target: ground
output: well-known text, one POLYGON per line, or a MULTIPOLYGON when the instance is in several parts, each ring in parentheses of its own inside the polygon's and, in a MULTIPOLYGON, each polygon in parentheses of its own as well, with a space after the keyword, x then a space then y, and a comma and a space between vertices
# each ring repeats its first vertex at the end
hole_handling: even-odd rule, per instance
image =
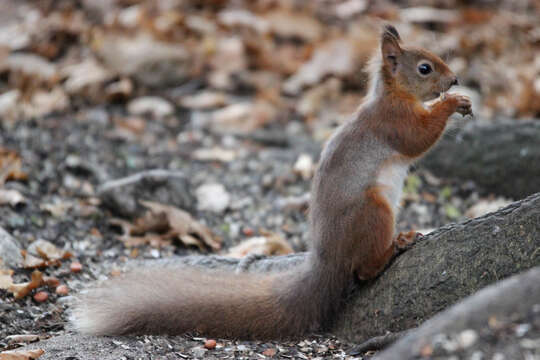
MULTIPOLYGON (((115 138, 110 116, 118 110, 111 108, 95 107, 81 109, 71 114, 58 114, 5 126, 0 136, 3 146, 18 152, 23 157, 23 168, 28 174, 28 181, 8 182, 6 187, 17 190, 28 199, 25 205, 0 207, 0 225, 19 241, 21 248, 25 249, 36 239, 48 240, 60 248, 70 250, 82 265, 82 271, 77 273, 70 270, 71 260, 63 261, 59 267, 51 266, 42 270, 48 275, 56 277, 74 293, 93 281, 109 275, 112 269, 122 268, 131 257, 150 259, 200 252, 175 243, 160 249, 147 245, 134 248, 125 247, 118 239, 118 229, 110 225, 109 220, 120 216, 114 208, 101 203, 97 190, 102 182, 149 169, 178 169, 187 176, 185 188, 174 190, 191 192, 203 183, 222 183, 231 197, 229 208, 222 213, 198 210, 193 196, 186 195, 185 205, 196 219, 209 225, 213 233, 222 238, 225 249, 265 230, 280 234, 298 251, 307 249, 306 205, 288 207, 281 204, 292 197, 300 197, 308 192, 310 182, 293 173, 293 166, 300 154, 308 154, 316 159, 321 147, 300 124, 261 129, 257 137, 223 138, 189 127, 184 113, 176 114, 170 124, 149 118, 144 140, 115 138), (224 145, 241 155, 227 163, 212 161, 193 161, 190 151, 202 146, 224 145), (54 215, 43 204, 63 204, 66 210, 54 215), (178 146, 169 146, 186 137, 193 139, 178 146)), ((404 201, 404 208, 398 220, 398 228, 434 228, 449 220, 444 207, 454 203, 457 211, 462 214, 477 195, 474 188, 465 188, 435 178, 419 167, 409 180, 411 198, 416 201, 404 201), (451 194, 443 197, 440 189, 451 194)), ((16 301, 8 292, 0 290, 2 312, 0 330, 1 348, 12 348, 5 336, 29 333, 47 337, 65 333, 68 297, 60 297, 50 290, 47 302, 39 303, 29 296, 16 301)), ((268 348, 280 348, 279 352, 296 358, 298 350, 308 356, 343 357, 350 345, 327 337, 313 337, 288 343, 261 343, 218 341, 221 347, 209 351, 219 357, 226 357, 238 348, 261 353, 268 348)), ((153 352, 162 342, 173 344, 174 352, 189 354, 205 342, 197 336, 151 340, 153 352)), ((15 282, 27 281, 31 270, 19 269, 14 276, 15 282)), ((148 337, 140 337, 141 341, 148 342, 148 337)), ((171 349, 163 345, 165 353, 171 349)))

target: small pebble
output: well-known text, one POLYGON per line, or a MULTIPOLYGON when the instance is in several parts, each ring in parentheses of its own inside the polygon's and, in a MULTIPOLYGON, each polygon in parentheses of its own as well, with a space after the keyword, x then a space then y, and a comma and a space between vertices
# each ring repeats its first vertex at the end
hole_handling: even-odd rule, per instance
POLYGON ((48 286, 54 288, 56 288, 58 285, 59 287, 60 282, 58 278, 51 276, 44 276, 43 279, 44 283, 48 286))
POLYGON ((531 326, 530 324, 518 324, 515 329, 515 333, 517 337, 522 337, 530 330, 531 326))
POLYGON ((47 292, 43 291, 39 291, 41 292, 37 292, 33 297, 36 302, 43 302, 47 301, 48 297, 49 296, 47 292))
POLYGON ((209 339, 205 341, 204 346, 205 348, 210 350, 215 348, 216 346, 216 340, 212 339, 209 339))
POLYGON ((458 342, 461 347, 461 348, 465 349, 471 346, 477 341, 478 337, 478 335, 476 331, 471 329, 466 329, 459 334, 457 338, 458 342))
POLYGON ((262 352, 262 355, 269 357, 271 357, 275 356, 277 352, 275 348, 268 348, 262 352))
POLYGON ((243 234, 246 236, 253 236, 254 232, 253 228, 247 227, 243 229, 243 234))
POLYGON ((59 285, 56 289, 56 294, 63 296, 67 295, 69 293, 69 289, 66 285, 62 284, 63 285, 59 285))
POLYGON ((71 273, 72 272, 77 273, 81 271, 82 269, 82 264, 79 262, 72 262, 70 266, 71 273))

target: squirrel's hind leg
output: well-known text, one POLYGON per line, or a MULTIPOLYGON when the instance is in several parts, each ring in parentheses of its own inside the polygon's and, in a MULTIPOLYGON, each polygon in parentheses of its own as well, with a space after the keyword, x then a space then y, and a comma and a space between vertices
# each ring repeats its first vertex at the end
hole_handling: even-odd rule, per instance
POLYGON ((394 239, 396 246, 399 250, 405 250, 409 248, 417 241, 423 238, 423 234, 420 233, 413 230, 406 232, 400 232, 394 239))
POLYGON ((366 191, 365 198, 362 205, 358 210, 355 217, 356 221, 353 233, 355 237, 355 250, 353 256, 353 269, 360 280, 366 280, 371 279, 378 275, 385 267, 393 257, 396 251, 396 243, 394 240, 394 214, 388 202, 382 194, 380 187, 374 186, 366 191))

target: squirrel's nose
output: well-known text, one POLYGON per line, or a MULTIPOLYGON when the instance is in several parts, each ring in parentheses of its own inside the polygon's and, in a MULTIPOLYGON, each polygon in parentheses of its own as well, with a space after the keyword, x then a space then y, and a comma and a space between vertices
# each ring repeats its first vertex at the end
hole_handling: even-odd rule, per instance
POLYGON ((457 85, 459 84, 458 79, 457 77, 454 77, 453 82, 452 80, 451 86, 457 85))

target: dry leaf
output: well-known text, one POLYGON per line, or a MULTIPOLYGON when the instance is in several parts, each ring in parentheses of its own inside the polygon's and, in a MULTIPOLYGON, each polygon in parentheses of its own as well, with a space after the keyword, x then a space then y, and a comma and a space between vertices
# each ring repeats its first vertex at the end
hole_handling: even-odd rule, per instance
POLYGON ((37 288, 43 284, 43 276, 41 272, 35 269, 32 273, 30 282, 17 284, 13 284, 9 286, 8 291, 12 293, 16 299, 22 298, 32 291, 32 290, 37 288))
POLYGON ((18 89, 13 89, 15 90, 8 91, 0 95, 0 116, 13 120, 17 118, 18 114, 18 103, 21 93, 18 89))
POLYGON ((227 163, 233 161, 236 157, 236 151, 222 148, 218 147, 214 147, 212 148, 204 148, 193 151, 192 155, 193 159, 203 161, 217 161, 227 163))
POLYGON ((13 276, 13 270, 4 269, 0 269, 0 289, 7 290, 13 283, 12 274, 13 276))
POLYGON ((226 256, 237 258, 241 258, 251 254, 272 256, 275 255, 282 255, 289 254, 294 252, 291 246, 280 235, 269 233, 269 235, 250 238, 235 246, 229 249, 226 256))
POLYGON ((306 14, 303 12, 294 12, 279 10, 278 10, 267 13, 264 18, 267 22, 271 32, 282 38, 295 38, 307 41, 315 41, 321 38, 323 30, 321 23, 314 17, 306 14))
POLYGON ((0 62, 0 71, 5 71, 16 72, 26 77, 52 83, 58 79, 58 75, 56 65, 50 62, 46 59, 37 55, 29 53, 13 53, 7 57, 4 61, 0 62))
POLYGON ((221 23, 226 26, 231 27, 246 27, 254 30, 260 33, 266 33, 269 29, 269 25, 267 21, 247 10, 243 9, 227 9, 222 11, 218 14, 218 18, 221 23))
POLYGON ((128 112, 133 115, 139 115, 150 114, 156 118, 161 118, 172 115, 174 111, 174 107, 166 100, 162 98, 155 96, 143 96, 145 97, 140 97, 133 100, 128 103, 127 108, 128 112))
MULTIPOLYGON (((300 100, 296 104, 296 111, 309 119, 310 117, 319 116, 321 111, 329 112, 329 109, 335 108, 341 98, 343 100, 342 87, 342 82, 338 79, 333 77, 304 92, 300 100)), ((334 120, 335 122, 335 116, 333 116, 334 120)))
POLYGON ((19 105, 19 110, 23 117, 38 117, 46 115, 52 112, 65 110, 70 105, 70 100, 64 91, 59 85, 50 90, 37 90, 28 101, 21 102, 19 105))
POLYGON ((79 63, 68 65, 62 69, 62 75, 68 78, 67 79, 64 84, 65 91, 71 94, 79 94, 84 92, 84 90, 92 87, 96 88, 112 78, 114 74, 106 69, 95 60, 90 57, 79 63))
POLYGON ((185 78, 189 70, 191 54, 180 42, 169 43, 158 40, 145 31, 139 31, 133 37, 111 31, 103 31, 103 29, 97 29, 92 34, 92 47, 110 69, 123 75, 132 76, 145 85, 163 86, 168 83, 180 81, 185 78))
POLYGON ((25 360, 36 359, 38 358, 46 352, 42 349, 36 349, 32 350, 17 350, 5 351, 0 353, 0 360, 25 360))
POLYGON ((401 10, 400 15, 401 19, 409 23, 441 23, 446 24, 456 22, 460 18, 460 14, 458 11, 454 10, 441 9, 429 7, 409 7, 401 10))
POLYGON ((214 111, 211 116, 211 126, 213 130, 219 133, 237 133, 244 134, 249 133, 259 128, 273 120, 277 113, 277 109, 269 103, 263 100, 261 100, 251 103, 245 102, 232 104, 221 109, 214 111))
POLYGON ((132 141, 137 139, 145 133, 146 125, 146 120, 141 117, 137 116, 133 116, 123 117, 117 116, 113 118, 115 128, 107 135, 113 138, 123 139, 132 141))
POLYGON ((39 335, 31 334, 19 334, 15 335, 8 335, 5 340, 8 340, 8 344, 18 344, 34 342, 38 340, 39 340, 39 335))
POLYGON ((31 254, 37 255, 46 260, 58 260, 71 258, 73 255, 71 252, 60 249, 50 242, 42 239, 38 239, 38 240, 32 243, 28 248, 28 252, 33 253, 31 254))
POLYGON ((0 188, 0 205, 4 205, 8 204, 13 207, 26 203, 26 199, 25 198, 21 193, 16 190, 10 189, 6 189, 0 188))
POLYGON ((122 99, 128 98, 133 93, 134 87, 133 82, 128 78, 123 78, 120 80, 115 82, 108 85, 105 90, 106 96, 109 101, 113 100, 122 99))
POLYGON ((221 247, 221 242, 214 238, 209 228, 193 219, 191 215, 185 211, 171 206, 149 201, 141 201, 141 204, 150 209, 155 215, 164 214, 167 218, 170 227, 169 236, 175 235, 184 243, 197 246, 202 249, 204 244, 215 250, 219 250, 221 247))
POLYGON ((317 49, 311 59, 306 63, 292 76, 283 84, 283 89, 287 94, 295 95, 299 93, 304 87, 313 85, 318 83, 327 75, 345 76, 351 74, 356 69, 360 70, 357 60, 357 53, 354 43, 348 39, 339 38, 324 44, 317 49))
POLYGON ((227 97, 223 93, 219 92, 209 91, 203 91, 193 95, 187 96, 181 99, 180 104, 184 107, 192 109, 197 109, 201 110, 204 109, 208 109, 220 107, 226 105, 228 101, 227 97))
POLYGON ((22 171, 22 161, 19 155, 15 151, 3 148, 0 148, 0 185, 4 183, 9 180, 26 180, 28 176, 25 172, 22 171))
POLYGON ((36 257, 30 254, 25 250, 21 250, 21 253, 24 259, 22 264, 23 268, 28 269, 45 267, 48 265, 46 260, 36 257))
POLYGON ((363 12, 368 8, 369 4, 367 0, 350 0, 336 4, 334 10, 337 16, 342 19, 347 19, 352 17, 363 12))
POLYGON ((141 201, 141 204, 149 209, 145 215, 137 219, 132 223, 119 219, 113 219, 109 222, 122 228, 123 234, 118 238, 128 247, 149 244, 154 247, 160 247, 170 245, 173 240, 178 240, 187 246, 195 246, 202 250, 207 246, 215 250, 221 249, 221 242, 213 236, 211 232, 206 226, 199 223, 188 213, 172 206, 148 201, 141 201))

